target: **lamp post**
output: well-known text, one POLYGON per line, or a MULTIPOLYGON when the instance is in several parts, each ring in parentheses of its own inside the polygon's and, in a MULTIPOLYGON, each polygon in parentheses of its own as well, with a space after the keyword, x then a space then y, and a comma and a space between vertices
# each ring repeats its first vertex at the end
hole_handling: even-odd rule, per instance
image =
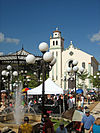
MULTIPOLYGON (((21 70, 21 74, 22 78, 23 88, 26 88, 27 86, 27 78, 26 80, 27 73, 27 69, 26 71, 24 67, 24 70, 21 70)), ((26 94, 26 104, 27 102, 27 92, 25 92, 26 94)))
POLYGON ((27 70, 21 70, 22 81, 23 83, 23 88, 27 87, 26 80, 27 82, 26 78, 27 74, 27 70))
MULTIPOLYGON (((13 83, 14 90, 13 93, 14 91, 13 98, 16 98, 14 97, 15 95, 16 90, 15 92, 16 89, 16 83, 13 83)), ((15 71, 11 74, 15 77, 18 77, 18 73, 19 72, 15 71)))
MULTIPOLYGON (((42 65, 42 80, 43 78, 42 87, 42 118, 45 110, 44 104, 45 98, 44 96, 45 92, 45 87, 46 73, 47 65, 46 67, 47 64, 51 66, 52 67, 55 63, 55 59, 52 54, 51 52, 47 52, 48 50, 48 44, 44 42, 42 42, 41 44, 40 42, 39 49, 43 54, 41 62, 41 66, 38 66, 38 70, 39 68, 40 70, 42 65)), ((34 64, 35 63, 35 59, 34 55, 28 55, 26 58, 26 62, 29 64, 34 64)))
POLYGON ((84 70, 84 68, 82 67, 79 69, 77 65, 78 63, 77 59, 76 61, 75 59, 72 63, 72 66, 67 68, 67 72, 71 74, 70 75, 74 76, 73 75, 74 73, 75 77, 75 108, 76 106, 76 79, 77 71, 79 70, 81 74, 84 70))
MULTIPOLYGON (((2 85, 1 88, 2 86, 1 91, 3 89, 4 91, 6 87, 6 81, 5 76, 6 78, 6 70, 3 70, 1 73, 2 77, 1 81, 2 79, 1 83, 2 85)), ((2 100, 2 99, 0 95, 0 100, 2 100)), ((1 92, 0 93, 1 96, 1 92)))
POLYGON ((7 82, 8 88, 8 104, 9 106, 10 96, 10 81, 11 75, 10 74, 12 73, 10 73, 12 69, 13 68, 9 65, 8 64, 7 69, 9 71, 4 70, 2 71, 2 75, 8 77, 8 84, 7 82))
POLYGON ((29 87, 29 82, 31 81, 30 76, 28 76, 26 77, 27 81, 27 87, 29 87))
POLYGON ((63 112, 65 112, 65 96, 66 84, 66 71, 64 74, 64 84, 63 97, 63 112))
POLYGON ((7 67, 8 73, 7 71, 6 75, 8 78, 8 104, 10 100, 10 87, 12 86, 10 86, 12 78, 11 80, 12 77, 11 74, 12 67, 13 66, 9 65, 7 67))
POLYGON ((96 84, 97 82, 98 92, 98 100, 100 100, 99 92, 100 86, 100 73, 98 71, 97 73, 94 77, 95 81, 96 84))
MULTIPOLYGON (((10 94, 10 84, 11 84, 11 80, 12 80, 12 75, 16 76, 16 71, 13 72, 13 74, 11 73, 12 67, 10 65, 7 66, 7 70, 4 70, 2 71, 2 76, 7 77, 7 82, 6 83, 7 83, 7 88, 8 88, 8 106, 9 106, 9 101, 10 101, 10 95, 9 95, 10 94), (8 71, 7 71, 8 70, 8 71)), ((18 74, 17 75, 18 76, 18 74)), ((5 80, 4 81, 5 81, 5 80)))

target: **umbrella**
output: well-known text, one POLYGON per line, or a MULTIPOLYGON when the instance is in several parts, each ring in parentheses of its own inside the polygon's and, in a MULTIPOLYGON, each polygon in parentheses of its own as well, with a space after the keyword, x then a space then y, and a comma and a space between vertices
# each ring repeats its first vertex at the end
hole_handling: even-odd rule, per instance
POLYGON ((97 93, 94 92, 90 92, 90 95, 95 95, 97 93))
POLYGON ((25 88, 21 90, 23 91, 21 92, 28 92, 26 91, 31 90, 31 88, 25 88))
POLYGON ((72 119, 72 121, 76 121, 80 122, 85 114, 83 112, 76 110, 75 109, 72 119))
POLYGON ((73 109, 69 109, 71 110, 68 110, 62 114, 62 117, 70 120, 73 121, 81 122, 82 119, 85 114, 83 112, 73 109))
POLYGON ((83 90, 81 89, 77 89, 79 90, 76 90, 77 95, 78 94, 83 93, 83 90))
POLYGON ((71 108, 73 109, 67 110, 66 111, 62 113, 62 117, 68 119, 68 120, 72 120, 73 114, 75 110, 76 109, 71 108))

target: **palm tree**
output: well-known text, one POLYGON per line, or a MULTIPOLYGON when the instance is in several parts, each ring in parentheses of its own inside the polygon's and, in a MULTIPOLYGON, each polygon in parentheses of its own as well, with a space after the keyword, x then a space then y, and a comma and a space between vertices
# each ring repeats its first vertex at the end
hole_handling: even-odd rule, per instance
POLYGON ((86 71, 82 72, 84 73, 77 73, 78 78, 81 79, 82 82, 80 83, 78 83, 78 88, 83 88, 84 84, 86 89, 87 87, 85 84, 85 80, 90 77, 88 77, 89 73, 86 71))

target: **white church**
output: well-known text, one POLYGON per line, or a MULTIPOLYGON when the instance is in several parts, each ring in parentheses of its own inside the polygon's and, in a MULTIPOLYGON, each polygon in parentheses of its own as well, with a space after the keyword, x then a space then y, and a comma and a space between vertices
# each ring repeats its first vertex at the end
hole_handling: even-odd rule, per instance
MULTIPOLYGON (((65 89, 71 88, 71 83, 69 79, 70 76, 69 75, 67 71, 67 69, 74 60, 77 60, 78 62, 77 66, 80 68, 81 67, 83 67, 86 72, 90 75, 94 75, 94 73, 98 71, 98 67, 99 63, 98 62, 93 56, 93 55, 88 54, 77 48, 75 48, 71 40, 69 46, 69 47, 65 49, 64 48, 64 39, 61 35, 61 33, 58 29, 57 27, 56 30, 52 33, 54 34, 50 36, 50 49, 49 49, 52 53, 56 59, 56 62, 49 74, 49 77, 57 84, 62 88, 65 89)), ((88 88, 92 88, 92 84, 91 84, 89 79, 87 79, 86 78, 85 83, 87 87, 88 88)), ((76 86, 79 82, 83 82, 79 80, 77 76, 76 81, 76 86)))

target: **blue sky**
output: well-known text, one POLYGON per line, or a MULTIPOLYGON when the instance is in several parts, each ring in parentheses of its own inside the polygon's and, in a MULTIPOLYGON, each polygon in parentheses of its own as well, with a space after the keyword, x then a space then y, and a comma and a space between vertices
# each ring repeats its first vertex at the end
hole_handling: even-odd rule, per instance
POLYGON ((58 27, 62 34, 65 40, 64 44, 66 49, 69 45, 71 40, 73 41, 74 46, 92 55, 100 62, 100 0, 0 0, 0 54, 5 53, 3 54, 7 54, 11 52, 15 52, 21 49, 23 44, 24 49, 36 55, 40 55, 42 53, 38 50, 38 46, 41 42, 46 41, 49 45, 49 38, 53 31, 58 27))

